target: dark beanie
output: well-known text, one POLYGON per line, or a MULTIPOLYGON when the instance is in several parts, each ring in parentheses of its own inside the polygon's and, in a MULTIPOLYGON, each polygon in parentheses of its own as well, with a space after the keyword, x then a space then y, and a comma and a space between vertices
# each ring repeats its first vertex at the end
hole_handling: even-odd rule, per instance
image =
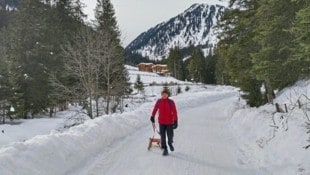
POLYGON ((161 93, 163 94, 164 93, 168 94, 169 97, 170 95, 169 89, 165 88, 164 88, 161 93))

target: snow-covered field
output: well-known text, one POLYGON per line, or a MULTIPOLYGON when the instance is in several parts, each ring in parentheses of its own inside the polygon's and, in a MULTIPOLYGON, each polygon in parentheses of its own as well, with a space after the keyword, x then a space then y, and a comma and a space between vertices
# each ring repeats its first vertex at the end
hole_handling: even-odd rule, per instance
POLYGON ((85 114, 81 113, 81 109, 76 107, 70 106, 68 110, 64 111, 58 112, 56 116, 52 118, 47 117, 46 115, 41 115, 43 116, 34 119, 28 120, 21 119, 19 120, 14 120, 13 122, 7 121, 10 124, 0 125, 0 148, 7 146, 16 142, 23 142, 38 135, 44 135, 48 134, 53 130, 62 131, 74 124, 81 123, 89 119, 85 114))
POLYGON ((133 66, 126 65, 126 67, 128 71, 130 80, 128 80, 132 83, 135 83, 138 75, 140 75, 141 79, 141 80, 144 84, 148 86, 149 85, 152 83, 163 84, 167 83, 168 84, 172 84, 176 83, 181 84, 192 84, 188 82, 185 82, 181 81, 169 76, 165 77, 166 76, 161 76, 155 73, 149 72, 143 72, 139 71, 137 67, 133 67, 133 66))
MULTIPOLYGON (((137 73, 141 75, 141 80, 146 84, 154 82, 160 83, 171 82, 181 83, 182 93, 171 98, 175 100, 179 114, 179 127, 175 132, 175 152, 171 152, 168 157, 162 157, 160 149, 154 148, 150 151, 146 150, 148 138, 153 135, 149 119, 152 108, 161 90, 162 86, 146 86, 144 94, 145 100, 131 102, 125 101, 129 104, 124 113, 102 116, 93 120, 86 120, 83 124, 66 129, 62 129, 68 125, 68 120, 75 112, 69 111, 59 112, 55 118, 50 119, 46 118, 24 121, 19 125, 0 125, 0 130, 6 131, 0 134, 0 175, 39 175, 113 174, 125 174, 129 175, 144 174, 178 174, 185 175, 189 174, 202 175, 208 174, 247 175, 310 175, 310 151, 302 148, 310 143, 306 141, 309 137, 305 125, 306 119, 304 111, 309 112, 309 102, 304 98, 300 98, 304 105, 302 109, 294 108, 294 101, 303 94, 309 97, 310 86, 308 81, 298 82, 295 87, 288 88, 278 93, 277 101, 280 105, 287 103, 291 112, 287 113, 274 113, 275 109, 273 105, 266 105, 259 108, 248 108, 239 97, 238 89, 227 86, 209 86, 197 85, 186 82, 180 82, 170 77, 164 78, 152 73, 139 72, 133 67, 128 66, 131 82, 135 82, 137 73), (189 86, 190 90, 185 92, 185 86, 189 86)), ((171 86, 172 92, 177 87, 171 86)))

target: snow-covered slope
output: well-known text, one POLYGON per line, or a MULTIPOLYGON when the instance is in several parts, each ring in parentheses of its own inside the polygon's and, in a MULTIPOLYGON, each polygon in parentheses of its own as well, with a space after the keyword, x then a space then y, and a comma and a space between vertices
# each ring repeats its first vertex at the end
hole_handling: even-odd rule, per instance
POLYGON ((174 78, 175 77, 167 76, 163 76, 156 74, 156 73, 139 71, 137 67, 130 66, 126 65, 126 69, 128 70, 130 80, 128 81, 133 84, 136 82, 138 74, 139 76, 140 74, 141 81, 146 85, 150 85, 151 83, 156 84, 166 84, 164 83, 173 84, 177 83, 179 84, 183 84, 185 83, 190 84, 187 82, 181 81, 174 78))
POLYGON ((145 32, 140 35, 126 47, 127 51, 139 53, 152 59, 162 59, 162 57, 167 56, 170 48, 173 48, 177 46, 181 48, 187 48, 192 45, 194 46, 198 46, 206 50, 211 47, 212 47, 217 43, 216 34, 213 27, 224 11, 225 7, 221 5, 198 4, 194 4, 189 8, 182 13, 173 18, 154 27, 145 32))
POLYGON ((310 150, 303 148, 310 144, 310 132, 307 135, 306 122, 309 122, 310 112, 310 80, 307 81, 300 81, 293 86, 285 89, 277 93, 276 101, 285 112, 285 108, 284 104, 286 104, 288 108, 288 113, 275 113, 275 105, 267 105, 257 108, 247 108, 241 103, 239 107, 245 108, 236 111, 232 116, 230 128, 238 140, 240 158, 240 162, 246 167, 254 167, 264 169, 267 175, 310 175, 310 150), (301 107, 300 110, 297 102, 298 98, 300 101, 301 107))

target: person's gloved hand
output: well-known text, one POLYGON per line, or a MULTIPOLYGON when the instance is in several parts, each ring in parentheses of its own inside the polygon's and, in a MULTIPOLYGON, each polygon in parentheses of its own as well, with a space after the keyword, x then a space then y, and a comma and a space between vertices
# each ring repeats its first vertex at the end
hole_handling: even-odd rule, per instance
POLYGON ((179 121, 175 120, 173 125, 173 129, 176 129, 178 126, 178 122, 179 121))
POLYGON ((155 118, 156 117, 152 116, 151 115, 150 120, 152 123, 155 123, 155 118))

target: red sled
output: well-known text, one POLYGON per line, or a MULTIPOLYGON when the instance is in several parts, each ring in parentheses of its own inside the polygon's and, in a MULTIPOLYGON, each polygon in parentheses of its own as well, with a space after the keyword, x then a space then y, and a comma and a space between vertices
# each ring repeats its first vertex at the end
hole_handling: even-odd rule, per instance
POLYGON ((152 138, 151 136, 149 139, 148 150, 150 150, 154 142, 156 145, 157 146, 161 148, 161 139, 159 138, 155 138, 156 131, 159 135, 160 134, 158 130, 156 128, 155 124, 153 123, 152 122, 154 134, 152 138))

